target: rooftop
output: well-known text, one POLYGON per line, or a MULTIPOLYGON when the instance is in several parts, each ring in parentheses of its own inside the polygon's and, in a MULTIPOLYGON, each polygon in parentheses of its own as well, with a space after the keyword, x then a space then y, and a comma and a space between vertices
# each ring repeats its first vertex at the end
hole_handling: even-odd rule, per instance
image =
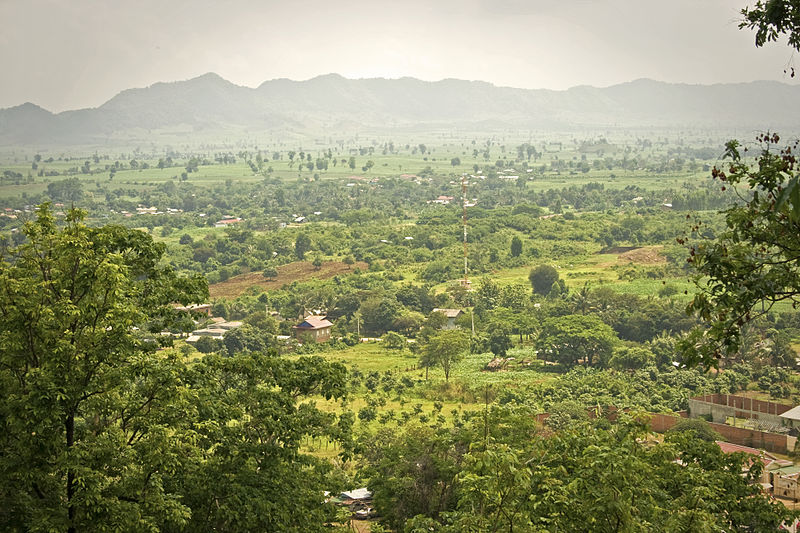
POLYGON ((313 316, 306 317, 299 325, 293 326, 298 329, 319 329, 327 327, 334 325, 323 316, 313 316))
POLYGON ((800 405, 795 407, 779 415, 779 417, 792 420, 800 420, 800 405))
POLYGON ((433 312, 439 312, 443 314, 448 318, 456 318, 462 313, 462 309, 433 308, 433 312))

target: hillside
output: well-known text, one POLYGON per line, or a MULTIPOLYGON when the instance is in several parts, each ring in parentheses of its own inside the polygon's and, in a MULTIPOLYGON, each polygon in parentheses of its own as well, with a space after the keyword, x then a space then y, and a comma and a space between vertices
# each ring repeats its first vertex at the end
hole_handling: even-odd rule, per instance
POLYGON ((351 80, 332 73, 304 81, 281 79, 267 81, 256 88, 240 87, 211 73, 186 81, 155 84, 149 87, 125 90, 97 108, 51 113, 31 103, 0 110, 0 145, 40 143, 75 144, 146 139, 165 129, 181 131, 184 136, 220 137, 229 133, 271 132, 303 136, 332 132, 387 131, 397 128, 433 131, 449 127, 493 132, 508 127, 536 130, 564 130, 594 128, 659 128, 692 127, 723 129, 794 129, 800 121, 800 86, 774 82, 704 85, 667 84, 646 79, 603 88, 580 86, 564 91, 518 89, 495 86, 485 82, 448 79, 430 83, 412 78, 351 80))

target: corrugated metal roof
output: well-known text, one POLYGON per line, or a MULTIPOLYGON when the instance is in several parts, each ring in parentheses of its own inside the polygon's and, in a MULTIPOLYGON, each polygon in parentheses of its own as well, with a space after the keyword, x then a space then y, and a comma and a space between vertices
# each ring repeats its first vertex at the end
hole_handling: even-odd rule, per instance
POLYGON ((300 329, 319 329, 327 327, 331 327, 333 324, 324 317, 320 316, 309 316, 304 319, 304 321, 294 327, 300 329))
POLYGON ((792 420, 800 420, 800 406, 797 406, 777 416, 792 420))
POLYGON ((434 307, 433 312, 439 312, 444 314, 448 318, 457 318, 462 312, 462 310, 458 309, 435 308, 434 307))

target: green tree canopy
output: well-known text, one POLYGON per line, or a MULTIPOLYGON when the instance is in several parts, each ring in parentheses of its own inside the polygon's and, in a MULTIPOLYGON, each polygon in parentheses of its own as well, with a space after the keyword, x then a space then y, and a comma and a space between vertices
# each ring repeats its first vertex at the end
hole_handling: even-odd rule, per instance
POLYGON ((309 236, 305 233, 301 233, 296 237, 295 244, 295 253, 298 259, 303 260, 306 254, 311 248, 311 240, 309 236))
POLYGON ((47 206, 41 207, 37 220, 24 226, 27 242, 6 252, 0 263, 0 415, 4 430, 0 434, 0 528, 4 531, 282 531, 322 531, 335 517, 335 510, 321 501, 322 490, 332 488, 328 481, 329 463, 299 452, 301 442, 307 435, 347 443, 353 416, 322 413, 311 402, 299 403, 313 395, 335 400, 345 395, 345 367, 316 358, 282 359, 271 353, 245 353, 226 358, 213 353, 189 364, 176 350, 157 351, 151 330, 158 331, 181 315, 172 309, 175 302, 187 304, 207 299, 207 287, 202 279, 181 278, 160 264, 164 248, 142 232, 115 226, 91 228, 82 223, 83 212, 70 210, 63 228, 58 227, 47 206))
POLYGON ((710 425, 706 420, 699 418, 685 418, 687 419, 682 419, 669 430, 667 434, 674 434, 684 432, 691 432, 695 438, 711 442, 723 439, 710 425))
POLYGON ((624 347, 615 351, 609 362, 609 367, 619 370, 636 370, 655 363, 655 356, 651 351, 646 348, 638 346, 633 346, 629 347, 624 347))
POLYGON ((758 0, 753 7, 745 7, 741 12, 744 18, 739 24, 739 28, 748 28, 755 31, 755 43, 758 48, 769 42, 777 41, 781 36, 787 36, 789 46, 800 52, 800 3, 796 0, 758 0))
POLYGON ((750 465, 744 454, 725 454, 717 445, 680 432, 668 435, 665 443, 645 444, 646 429, 639 421, 624 414, 616 424, 587 422, 583 409, 583 422, 572 420, 558 430, 545 433, 535 430, 529 414, 495 407, 482 416, 447 427, 410 427, 402 432, 384 430, 365 443, 366 472, 375 495, 375 506, 386 523, 398 531, 452 533, 467 531, 648 531, 657 532, 772 531, 795 515, 763 492, 757 481, 761 473, 761 463, 750 465))
POLYGON ((790 301, 794 307, 800 300, 800 187, 794 152, 799 143, 777 149, 780 139, 775 133, 758 136, 761 148, 756 164, 752 165, 745 160, 737 141, 728 142, 725 157, 728 161, 723 168, 714 167, 712 176, 720 181, 723 189, 730 188, 740 195, 740 202, 724 211, 726 229, 713 240, 703 239, 690 247, 690 261, 697 271, 695 282, 699 289, 688 309, 697 312, 708 324, 708 328, 697 328, 682 344, 685 363, 715 366, 720 358, 733 356, 740 348, 742 325, 769 311, 774 304, 781 301, 790 301))
POLYGON ((550 318, 545 321, 537 341, 537 346, 541 357, 554 360, 568 367, 574 366, 582 362, 587 366, 606 366, 610 358, 617 339, 612 328, 595 315, 568 315, 560 317, 550 318))
POLYGON ((518 257, 521 255, 523 246, 521 239, 516 235, 511 239, 510 252, 511 257, 518 257))
POLYGON ((446 381, 448 381, 453 365, 458 362, 469 349, 470 343, 469 335, 461 330, 455 329, 450 330, 441 330, 436 332, 428 338, 423 350, 422 362, 423 366, 429 366, 440 365, 445 374, 446 381))
POLYGON ((531 270, 528 277, 533 289, 534 293, 545 296, 549 294, 553 285, 559 280, 559 275, 556 269, 551 265, 542 264, 536 267, 531 270))
POLYGON ((187 304, 207 298, 205 280, 181 278, 159 264, 165 248, 143 233, 117 226, 91 228, 83 224, 84 212, 69 210, 64 228, 59 229, 46 203, 39 209, 37 219, 24 226, 27 242, 3 255, 0 267, 0 372, 1 420, 0 491, 6 512, 0 514, 2 530, 54 529, 67 531, 90 530, 98 524, 120 523, 143 528, 180 519, 180 505, 167 495, 159 476, 152 477, 180 447, 180 433, 168 431, 173 416, 153 417, 151 413, 176 401, 174 381, 181 364, 172 356, 156 356, 133 327, 152 322, 156 331, 173 315, 171 302, 187 304))

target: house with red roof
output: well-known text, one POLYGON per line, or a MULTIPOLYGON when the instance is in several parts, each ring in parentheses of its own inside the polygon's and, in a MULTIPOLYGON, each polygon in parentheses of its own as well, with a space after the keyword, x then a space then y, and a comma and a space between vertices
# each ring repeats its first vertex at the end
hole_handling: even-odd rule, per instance
POLYGON ((232 218, 234 217, 227 217, 229 218, 224 218, 220 220, 215 223, 215 227, 225 227, 240 223, 242 219, 238 217, 232 218))
POLYGON ((292 327, 296 338, 300 341, 311 339, 315 342, 324 342, 330 339, 331 335, 331 329, 333 324, 323 316, 313 315, 307 317, 300 323, 292 327))
POLYGON ((773 472, 793 465, 791 461, 782 460, 765 451, 750 447, 723 441, 715 441, 722 451, 727 454, 734 453, 743 453, 750 456, 743 467, 744 472, 749 471, 750 467, 757 461, 761 462, 763 466, 763 470, 759 482, 764 490, 771 491, 773 488, 774 477, 773 472))

